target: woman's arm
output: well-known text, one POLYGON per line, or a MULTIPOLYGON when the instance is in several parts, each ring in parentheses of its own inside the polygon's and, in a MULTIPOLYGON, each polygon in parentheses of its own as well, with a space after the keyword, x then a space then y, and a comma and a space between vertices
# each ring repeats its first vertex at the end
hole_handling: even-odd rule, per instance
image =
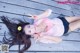
POLYGON ((38 15, 39 18, 42 18, 47 17, 51 15, 52 11, 51 9, 47 9, 47 10, 42 13, 43 14, 38 15))
POLYGON ((47 10, 42 13, 43 14, 35 15, 31 15, 32 17, 30 18, 34 19, 38 19, 50 16, 52 12, 52 10, 51 9, 47 9, 47 10))
POLYGON ((56 43, 59 43, 63 40, 59 37, 54 37, 48 36, 44 36, 44 38, 52 41, 56 43))
POLYGON ((39 41, 43 43, 47 42, 48 43, 59 43, 63 40, 59 37, 55 37, 49 36, 44 35, 44 36, 39 37, 38 40, 39 41), (44 40, 45 40, 45 41, 44 42, 44 40))

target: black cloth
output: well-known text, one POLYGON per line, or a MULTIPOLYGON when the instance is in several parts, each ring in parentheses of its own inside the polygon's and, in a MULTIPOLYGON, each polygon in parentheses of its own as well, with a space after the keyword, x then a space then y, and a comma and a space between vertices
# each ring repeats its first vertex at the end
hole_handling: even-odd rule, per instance
POLYGON ((69 22, 64 18, 66 17, 57 17, 61 20, 62 20, 64 27, 65 31, 64 32, 65 35, 68 31, 69 29, 69 22))

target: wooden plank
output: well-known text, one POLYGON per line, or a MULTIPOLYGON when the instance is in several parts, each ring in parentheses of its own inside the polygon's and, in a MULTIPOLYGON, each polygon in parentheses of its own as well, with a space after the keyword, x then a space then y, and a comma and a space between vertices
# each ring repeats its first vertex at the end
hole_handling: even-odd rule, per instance
MULTIPOLYGON (((23 1, 16 0, 16 1, 14 0, 14 1, 11 1, 11 0, 0 0, 0 1, 8 2, 8 3, 14 3, 15 4, 23 5, 23 6, 30 6, 30 5, 34 5, 34 7, 36 7, 36 5, 43 5, 41 7, 44 6, 43 8, 47 6, 52 6, 57 8, 61 8, 66 10, 70 10, 71 8, 69 5, 66 5, 66 4, 58 4, 57 2, 54 1, 51 1, 51 0, 45 0, 43 1, 43 0, 23 0, 23 1), (27 5, 30 4, 30 5, 27 5), (25 3, 23 4, 23 3, 25 3), (19 2, 18 2, 19 1, 19 2), (33 3, 34 3, 34 4, 33 3), (44 5, 45 5, 45 6, 44 5)), ((38 6, 37 6, 38 7, 38 6)), ((46 9, 46 8, 45 9, 46 9)))
MULTIPOLYGON (((19 8, 19 7, 13 6, 13 5, 7 5, 8 6, 8 8, 3 8, 4 5, 6 5, 6 4, 3 4, 3 3, 2 4, 0 3, 2 5, 2 7, 0 5, 1 9, 0 10, 5 12, 1 12, 1 15, 7 15, 11 17, 16 17, 17 16, 17 17, 21 17, 16 15, 16 16, 15 15, 11 15, 11 14, 17 14, 20 15, 21 14, 21 15, 27 15, 27 14, 37 14, 37 13, 40 14, 41 13, 41 11, 30 9, 28 7, 27 9, 24 8, 24 9, 22 7, 19 8), (14 10, 14 8, 18 8, 14 10), (10 9, 7 9, 10 8, 10 9), (17 9, 20 9, 20 10, 17 9), (19 13, 22 12, 22 13, 19 13), (7 13, 9 13, 7 14, 7 13), (13 6, 13 7, 12 7, 13 6), (21 11, 20 10, 21 10, 21 11), (7 12, 6 11, 7 11, 7 12), (20 12, 19 11, 20 11, 20 12), (26 12, 25 12, 26 11, 26 12)), ((50 18, 53 18, 59 16, 58 14, 53 14, 50 16, 50 18)))
POLYGON ((71 8, 76 8, 74 9, 80 10, 80 5, 71 4, 67 4, 71 6, 71 8))
MULTIPOLYGON (((23 52, 26 53, 37 53, 35 52, 23 52)), ((18 53, 18 51, 16 52, 8 52, 11 53, 18 53)))
POLYGON ((4 32, 9 30, 7 28, 4 24, 0 24, 1 27, 0 28, 1 28, 0 33, 0 35, 4 33, 4 32))
MULTIPOLYGON (((75 52, 76 51, 80 51, 80 42, 63 42, 59 44, 45 44, 39 43, 35 43, 33 39, 32 43, 33 42, 31 47, 30 47, 28 51, 39 52, 40 51, 47 52, 51 52, 49 51, 53 52, 58 51, 56 52, 62 51, 66 51, 71 52, 69 51, 75 52), (45 48, 45 49, 44 50, 44 48, 45 48)), ((13 46, 9 49, 12 50, 14 50, 12 51, 18 50, 18 46, 16 45, 13 46), (16 49, 15 50, 15 48, 16 48, 16 49)))
MULTIPOLYGON (((80 53, 80 52, 23 52, 26 53, 80 53)), ((8 53, 17 53, 19 51, 15 52, 11 52, 11 51, 8 53)))
MULTIPOLYGON (((80 52, 23 52, 26 53, 80 53, 80 52)), ((11 53, 18 53, 18 51, 16 52, 8 52, 11 53)))
POLYGON ((73 13, 78 16, 80 16, 80 10, 72 9, 73 13))
MULTIPOLYGON (((5 11, 1 13, 3 13, 16 14, 20 15, 21 14, 21 15, 34 14, 39 14, 43 11, 40 11, 32 9, 20 7, 11 5, 0 3, 1 4, 0 9, 1 7, 0 11, 5 11), (2 8, 4 7, 2 5, 8 6, 6 8, 2 8), (15 9, 16 8, 18 9, 15 9), (21 12, 22 13, 20 13, 20 12, 21 12)), ((51 16, 55 17, 55 15, 58 16, 57 14, 54 14, 51 16)))
MULTIPOLYGON (((29 19, 27 16, 17 15, 14 13, 14 14, 2 12, 0 12, 0 16, 6 16, 10 18, 12 22, 13 20, 13 22, 16 21, 14 22, 18 21, 15 19, 17 19, 28 22, 32 24, 33 23, 33 19, 29 19)), ((0 22, 2 22, 1 20, 0 18, 0 22)), ((0 24, 1 26, 1 23, 0 24)))
POLYGON ((5 11, 14 13, 21 14, 30 14, 35 13, 33 14, 40 13, 40 11, 27 8, 25 8, 17 6, 7 4, 1 3, 0 2, 1 7, 0 5, 0 10, 3 11, 5 11), (3 6, 6 6, 4 9, 3 6))
POLYGON ((60 4, 56 2, 53 0, 43 0, 45 1, 41 0, 27 0, 29 1, 37 3, 42 3, 42 4, 54 7, 59 8, 66 10, 70 10, 72 8, 68 5, 64 4, 60 4))
POLYGON ((77 32, 70 32, 68 35, 61 37, 65 40, 79 40, 80 42, 80 37, 79 39, 80 35, 79 37, 80 33, 80 32, 76 33, 77 32))
MULTIPOLYGON (((24 17, 24 20, 25 20, 31 23, 33 22, 33 19, 29 19, 29 17, 27 15, 23 14, 12 13, 10 12, 0 11, 0 16, 7 16, 14 19, 14 18, 17 19, 22 19, 22 21, 24 17), (24 15, 25 15, 26 16, 24 16, 24 15)), ((50 19, 56 18, 60 15, 57 14, 52 14, 47 18, 52 18, 50 19)), ((34 15, 34 14, 33 13, 33 15, 34 15)), ((1 20, 0 19, 0 21, 1 21, 1 20)))
POLYGON ((80 15, 80 10, 76 9, 73 7, 72 8, 73 13, 78 14, 80 15))
MULTIPOLYGON (((58 44, 45 44, 38 42, 36 44, 34 39, 31 39, 32 44, 28 51, 39 51, 37 52, 41 51, 45 52, 43 51, 52 51, 50 52, 59 51, 80 51, 80 42, 70 41, 64 41, 58 44), (44 50, 44 48, 45 48, 45 49, 44 50)), ((18 46, 16 45, 15 45, 11 47, 10 50, 14 50, 18 50, 18 46), (15 48, 16 48, 17 49, 15 49, 15 48)), ((0 41, 2 41, 3 36, 0 36, 0 41)), ((11 37, 9 36, 8 34, 7 38, 11 37)))
MULTIPOLYGON (((80 52, 23 52, 26 53, 80 53, 80 52)), ((16 52, 8 52, 11 53, 18 53, 16 52)))
POLYGON ((80 14, 76 14, 74 11, 74 15, 76 16, 80 16, 80 14))
POLYGON ((80 53, 80 52, 36 52, 39 53, 80 53))
MULTIPOLYGON (((20 3, 19 4, 17 3, 17 4, 14 4, 15 2, 13 1, 13 4, 12 3, 10 3, 11 5, 15 5, 20 7, 27 8, 28 7, 32 8, 32 9, 35 9, 35 10, 41 10, 41 11, 45 9, 45 10, 49 8, 53 10, 53 13, 62 14, 69 16, 73 14, 70 11, 64 10, 63 9, 55 8, 55 7, 45 6, 45 5, 38 4, 38 3, 36 4, 37 3, 29 2, 29 1, 26 1, 27 4, 24 3, 27 6, 21 5, 21 3, 20 3), (28 4, 30 4, 29 6, 28 4), (41 7, 40 7, 41 6, 41 7), (42 9, 41 8, 42 8, 42 9)), ((27 12, 28 10, 26 10, 27 13, 30 13, 30 11, 29 12, 27 12)), ((31 11, 31 12, 34 12, 34 11, 31 11)), ((35 11, 36 13, 39 13, 35 11)), ((10 4, 8 3, 8 4, 10 4)), ((5 7, 5 8, 7 8, 5 7)), ((12 8, 12 7, 10 9, 12 8)), ((4 5, 5 6, 5 5, 4 5)), ((9 5, 8 5, 9 6, 9 5)), ((18 10, 19 11, 19 10, 18 10)), ((34 14, 35 14, 35 13, 34 14)))

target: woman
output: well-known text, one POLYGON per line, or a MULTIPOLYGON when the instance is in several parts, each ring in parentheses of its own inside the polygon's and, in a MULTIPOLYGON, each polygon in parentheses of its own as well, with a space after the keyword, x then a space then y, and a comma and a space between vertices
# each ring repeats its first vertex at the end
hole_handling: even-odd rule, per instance
MULTIPOLYGON (((18 24, 14 23, 11 22, 7 17, 3 16, 1 16, 1 19, 3 22, 7 27, 8 28, 11 35, 11 38, 7 39, 4 35, 3 39, 2 44, 9 44, 9 48, 14 45, 17 45, 18 43, 19 47, 19 53, 22 53, 28 49, 31 45, 31 39, 30 41, 31 36, 27 34, 24 33, 24 29, 23 31, 24 26, 30 24, 27 22, 23 22, 19 20, 18 19, 19 23, 18 24), (24 45, 22 49, 20 49, 20 45, 24 45)), ((7 35, 6 34, 6 36, 7 36, 7 35)))
POLYGON ((33 36, 34 38, 35 39, 40 42, 45 43, 58 43, 62 41, 62 39, 60 37, 64 35, 66 33, 73 31, 78 28, 80 28, 80 17, 60 17, 52 19, 46 18, 51 15, 52 10, 50 9, 46 10, 46 11, 39 15, 31 15, 33 16, 29 18, 35 19, 34 20, 34 24, 32 25, 26 25, 24 28, 25 33, 33 36))

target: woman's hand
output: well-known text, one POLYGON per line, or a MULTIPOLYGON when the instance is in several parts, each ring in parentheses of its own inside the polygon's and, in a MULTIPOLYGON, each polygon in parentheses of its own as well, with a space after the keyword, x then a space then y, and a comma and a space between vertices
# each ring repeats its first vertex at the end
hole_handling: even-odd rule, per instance
POLYGON ((38 16, 36 15, 32 15, 33 20, 34 19, 38 19, 38 16))
POLYGON ((27 14, 32 17, 28 17, 31 19, 37 19, 39 17, 37 15, 27 14))
POLYGON ((34 34, 33 37, 34 35, 35 42, 39 41, 40 37, 40 34, 34 34))
POLYGON ((39 23, 41 24, 37 25, 36 30, 38 32, 45 32, 47 27, 45 23, 39 23))

